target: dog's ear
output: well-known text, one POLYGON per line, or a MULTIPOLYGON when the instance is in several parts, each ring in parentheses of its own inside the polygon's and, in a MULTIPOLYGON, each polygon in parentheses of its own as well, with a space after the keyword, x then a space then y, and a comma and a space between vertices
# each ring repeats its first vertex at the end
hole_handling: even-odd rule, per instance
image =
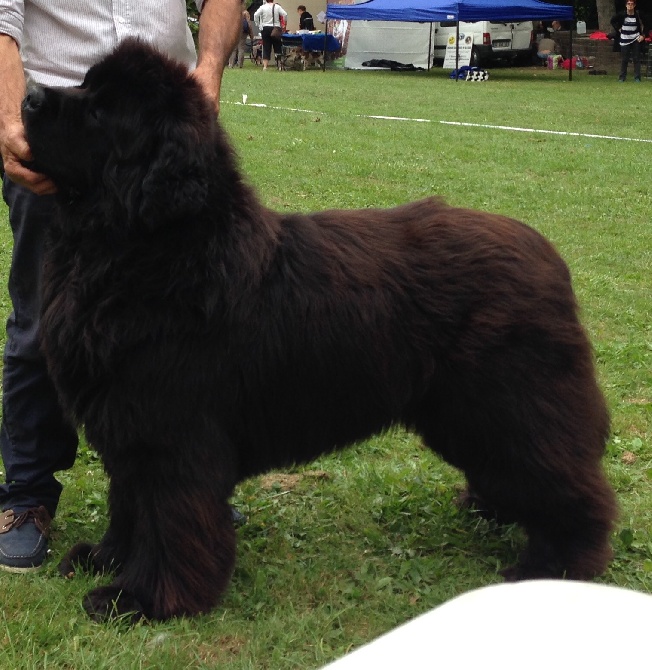
POLYGON ((197 142, 188 143, 188 134, 184 137, 183 133, 177 133, 175 138, 168 136, 151 162, 141 185, 139 215, 140 219, 152 229, 166 224, 181 216, 190 217, 196 214, 204 204, 208 191, 208 181, 206 172, 207 162, 204 158, 205 149, 197 142))

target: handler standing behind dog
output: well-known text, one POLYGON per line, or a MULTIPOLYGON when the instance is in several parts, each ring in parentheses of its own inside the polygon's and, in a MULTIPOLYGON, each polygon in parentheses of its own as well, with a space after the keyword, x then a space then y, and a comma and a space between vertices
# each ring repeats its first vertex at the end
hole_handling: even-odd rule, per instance
POLYGON ((199 55, 197 59, 184 4, 178 0, 93 0, 0 0, 0 147, 5 169, 3 195, 9 207, 14 243, 9 285, 13 309, 7 324, 7 340, 4 354, 3 409, 0 444, 6 479, 0 490, 0 568, 18 573, 39 569, 46 555, 49 525, 56 511, 62 487, 53 473, 73 466, 78 435, 62 413, 39 348, 40 283, 43 237, 53 214, 55 185, 46 177, 22 165, 31 159, 21 119, 21 103, 30 82, 51 86, 77 86, 82 82, 89 67, 109 52, 125 37, 138 36, 191 68, 198 62, 193 74, 218 112, 220 87, 224 67, 241 30, 241 0, 197 0, 200 11, 199 55))
POLYGON ((263 70, 267 70, 273 45, 276 60, 278 62, 281 57, 282 51, 282 41, 281 37, 273 37, 272 32, 274 28, 281 28, 282 31, 287 21, 287 12, 277 3, 272 0, 266 0, 266 3, 260 6, 254 14, 254 21, 258 27, 261 33, 263 48, 263 70))

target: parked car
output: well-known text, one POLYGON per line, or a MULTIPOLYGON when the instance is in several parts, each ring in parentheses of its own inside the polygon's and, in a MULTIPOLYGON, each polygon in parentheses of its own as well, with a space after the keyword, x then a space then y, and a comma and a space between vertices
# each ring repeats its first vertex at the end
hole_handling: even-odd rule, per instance
MULTIPOLYGON (((516 60, 521 58, 530 62, 535 41, 533 22, 529 21, 509 23, 486 21, 476 22, 459 22, 460 44, 470 33, 473 37, 473 47, 470 65, 480 66, 492 61, 503 59, 516 60)), ((456 34, 456 21, 451 21, 434 23, 434 59, 443 61, 448 42, 450 37, 456 34)))

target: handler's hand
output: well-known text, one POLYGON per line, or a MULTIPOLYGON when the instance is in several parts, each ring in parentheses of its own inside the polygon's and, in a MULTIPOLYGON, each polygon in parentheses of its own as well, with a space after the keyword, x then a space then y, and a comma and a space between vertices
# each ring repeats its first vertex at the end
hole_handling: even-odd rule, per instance
POLYGON ((38 195, 46 195, 56 192, 56 186, 49 177, 31 170, 23 165, 21 161, 29 162, 33 157, 25 137, 22 124, 17 123, 6 127, 0 139, 0 146, 6 174, 16 183, 22 185, 38 195))

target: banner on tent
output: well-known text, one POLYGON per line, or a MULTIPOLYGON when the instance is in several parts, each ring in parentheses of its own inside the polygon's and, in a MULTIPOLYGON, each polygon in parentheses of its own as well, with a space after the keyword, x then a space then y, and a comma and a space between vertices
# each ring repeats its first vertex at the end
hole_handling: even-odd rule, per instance
POLYGON ((456 58, 456 35, 450 35, 447 43, 443 68, 450 68, 454 69, 466 65, 470 65, 473 45, 473 34, 466 34, 459 32, 459 59, 456 58))

